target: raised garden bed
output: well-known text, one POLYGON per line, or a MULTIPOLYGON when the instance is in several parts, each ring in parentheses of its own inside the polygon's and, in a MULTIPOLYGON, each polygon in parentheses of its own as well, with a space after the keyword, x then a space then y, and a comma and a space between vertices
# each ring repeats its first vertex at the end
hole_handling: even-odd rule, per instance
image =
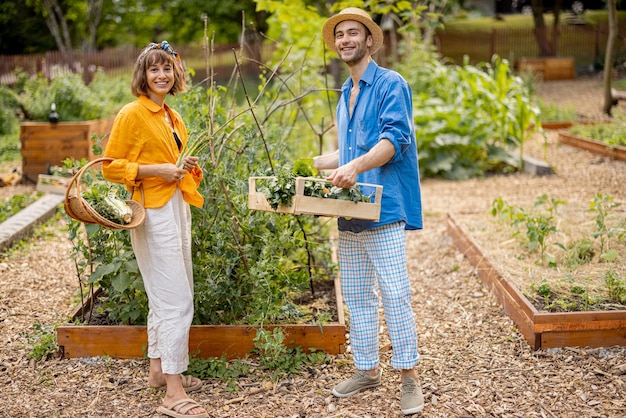
POLYGON ((70 185, 71 177, 67 177, 55 175, 40 174, 37 181, 36 190, 42 192, 65 195, 68 186, 70 185))
POLYGON ((559 141, 564 144, 570 145, 579 148, 598 154, 606 156, 616 160, 626 161, 626 147, 615 145, 608 145, 600 141, 595 140, 574 135, 566 131, 559 131, 559 141))
POLYGON ((540 75, 542 79, 547 81, 552 80, 570 80, 575 78, 575 59, 571 57, 522 57, 517 61, 516 66, 517 70, 521 72, 531 72, 540 75))
POLYGON ((62 165, 63 161, 69 157, 79 160, 83 158, 90 160, 94 158, 92 150, 92 135, 103 135, 110 130, 114 117, 110 118, 79 122, 60 122, 56 123, 42 122, 21 122, 20 133, 22 164, 22 172, 25 178, 34 183, 38 182, 38 174, 47 174, 50 167, 62 165))
MULTIPOLYGON (((105 356, 116 358, 140 358, 145 356, 147 349, 147 332, 145 326, 101 325, 66 325, 57 327, 57 340, 62 356, 66 358, 105 356)), ((254 347, 254 339, 259 326, 241 325, 192 325, 190 332, 189 345, 190 355, 202 358, 216 357, 229 359, 246 357, 254 347)), ((285 333, 286 346, 300 346, 306 353, 312 348, 334 355, 345 352, 346 336, 346 329, 343 311, 343 305, 340 290, 339 279, 335 279, 333 287, 337 306, 337 321, 325 325, 313 324, 296 324, 266 325, 264 329, 282 328, 285 333)), ((94 299, 88 298, 83 305, 78 307, 73 314, 73 319, 79 318, 83 310, 88 311, 94 299)))
POLYGON ((578 122, 564 121, 547 121, 541 123, 541 127, 546 130, 555 130, 566 129, 571 127, 578 122))
POLYGON ((573 346, 586 347, 605 347, 615 345, 626 346, 626 310, 605 311, 567 312, 555 313, 541 312, 536 309, 521 292, 504 277, 485 254, 476 242, 459 223, 453 214, 448 214, 447 221, 447 232, 453 239, 457 249, 463 253, 475 267, 485 287, 492 291, 494 295, 530 346, 536 350, 549 348, 573 346))

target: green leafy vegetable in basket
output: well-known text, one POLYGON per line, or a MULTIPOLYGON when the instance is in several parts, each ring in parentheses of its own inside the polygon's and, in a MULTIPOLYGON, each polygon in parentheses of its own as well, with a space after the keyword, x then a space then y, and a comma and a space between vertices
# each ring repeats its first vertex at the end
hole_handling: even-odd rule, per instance
POLYGON ((356 203, 363 202, 371 202, 371 195, 366 195, 361 192, 359 186, 355 185, 349 188, 341 188, 334 186, 329 182, 325 182, 306 181, 305 184, 304 194, 307 196, 352 201, 356 203))
POLYGON ((270 206, 275 210, 281 205, 290 206, 292 202, 292 198, 295 194, 295 176, 289 171, 282 170, 278 172, 276 176, 267 180, 261 185, 260 190, 262 190, 270 206))
POLYGON ((132 219, 132 210, 126 202, 117 196, 117 188, 111 187, 107 190, 92 186, 91 188, 80 195, 88 202, 91 207, 103 217, 113 222, 124 225, 130 223, 132 219))
MULTIPOLYGON (((264 194, 271 207, 276 210, 279 205, 290 206, 292 203, 292 198, 295 194, 295 177, 314 177, 318 175, 318 171, 313 165, 313 159, 299 159, 294 162, 293 168, 285 167, 278 171, 275 177, 266 181, 260 185, 260 189, 264 194)), ((361 202, 371 202, 372 196, 363 194, 357 185, 345 189, 333 186, 330 182, 325 182, 309 180, 305 182, 304 193, 305 196, 352 201, 356 203, 361 202)))

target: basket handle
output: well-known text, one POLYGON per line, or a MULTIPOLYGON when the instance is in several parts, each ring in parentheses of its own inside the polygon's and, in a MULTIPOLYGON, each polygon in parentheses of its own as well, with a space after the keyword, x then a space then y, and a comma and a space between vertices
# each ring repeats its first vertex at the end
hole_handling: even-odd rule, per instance
POLYGON ((91 166, 98 163, 105 161, 113 161, 113 158, 105 157, 101 157, 90 161, 78 170, 71 179, 67 188, 65 197, 68 201, 72 188, 75 187, 76 189, 76 195, 80 197, 79 185, 83 175, 86 170, 91 166))
MULTIPOLYGON (((109 157, 101 157, 88 162, 82 167, 72 178, 66 190, 66 200, 68 199, 71 192, 72 187, 76 187, 76 195, 79 196, 80 194, 79 185, 83 175, 87 169, 91 166, 102 162, 109 161, 113 161, 116 159, 109 157)), ((140 204, 144 207, 145 201, 144 191, 142 186, 140 186, 141 195, 142 199, 140 204)))

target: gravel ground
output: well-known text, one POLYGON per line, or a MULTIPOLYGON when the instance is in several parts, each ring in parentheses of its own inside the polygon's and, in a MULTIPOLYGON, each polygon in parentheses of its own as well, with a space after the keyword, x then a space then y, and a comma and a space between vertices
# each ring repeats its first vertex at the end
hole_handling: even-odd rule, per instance
MULTIPOLYGON (((493 296, 482 287, 472 266, 455 248, 445 231, 446 212, 471 213, 482 211, 495 195, 535 197, 552 189, 572 194, 569 199, 582 198, 589 189, 614 193, 625 202, 626 164, 609 161, 569 147, 560 146, 550 137, 548 159, 557 169, 557 175, 549 178, 537 178, 524 174, 456 182, 429 180, 423 181, 425 230, 409 232, 408 244, 413 300, 419 331, 421 360, 417 368, 427 403, 421 417, 626 417, 626 347, 552 349, 543 351, 532 351, 493 296), (601 184, 593 183, 594 173, 610 180, 601 184), (574 177, 567 175, 574 172, 589 173, 574 177)), ((0 372, 0 417, 153 417, 163 395, 146 387, 147 363, 146 359, 122 360, 108 358, 54 359, 37 362, 28 359, 28 337, 36 323, 51 325, 63 322, 77 302, 74 295, 77 287, 69 254, 70 249, 64 233, 51 230, 31 240, 28 244, 2 256, 0 263, 0 372)), ((334 398, 330 392, 333 385, 353 372, 350 352, 333 358, 329 364, 288 378, 275 385, 252 378, 239 380, 237 392, 228 392, 224 382, 209 379, 193 397, 204 405, 213 417, 399 417, 399 375, 389 367, 390 352, 383 321, 381 331, 382 386, 345 399, 334 398)), ((575 104, 581 114, 600 117, 601 83, 596 77, 582 80, 545 83, 539 86, 539 94, 549 102, 575 104)))

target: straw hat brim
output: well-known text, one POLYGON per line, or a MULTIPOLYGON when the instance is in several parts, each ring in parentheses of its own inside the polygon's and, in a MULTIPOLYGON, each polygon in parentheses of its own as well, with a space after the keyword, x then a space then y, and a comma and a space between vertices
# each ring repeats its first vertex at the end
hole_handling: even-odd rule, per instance
POLYGON ((323 39, 328 48, 337 53, 338 52, 335 46, 335 27, 340 23, 348 20, 357 21, 368 27, 373 39, 373 44, 370 50, 370 54, 373 55, 382 47, 384 38, 382 30, 371 18, 368 13, 358 8, 346 8, 337 14, 329 18, 324 24, 322 30, 323 39))

